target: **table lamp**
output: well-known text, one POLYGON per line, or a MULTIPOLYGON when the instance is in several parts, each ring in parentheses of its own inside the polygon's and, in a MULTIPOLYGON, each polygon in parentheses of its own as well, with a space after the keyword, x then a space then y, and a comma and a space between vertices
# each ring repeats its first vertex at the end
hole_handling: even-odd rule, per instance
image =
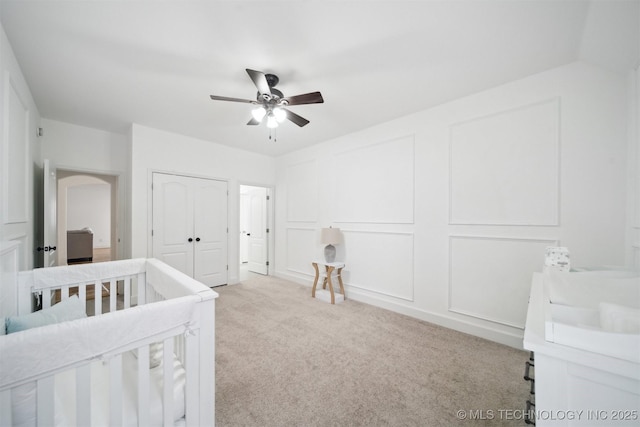
POLYGON ((326 245, 324 249, 324 254, 326 262, 330 263, 335 261, 336 250, 333 245, 341 243, 342 241, 340 230, 339 228, 334 228, 330 227, 321 229, 321 243, 326 245))

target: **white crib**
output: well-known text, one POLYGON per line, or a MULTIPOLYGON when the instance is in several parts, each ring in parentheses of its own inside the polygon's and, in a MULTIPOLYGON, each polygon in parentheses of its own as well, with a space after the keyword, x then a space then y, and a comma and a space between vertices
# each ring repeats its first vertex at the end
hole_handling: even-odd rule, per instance
POLYGON ((0 316, 6 318, 31 313, 39 303, 46 310, 58 300, 86 302, 91 290, 97 297, 88 305, 96 315, 20 331, 0 336, 0 426, 11 425, 136 425, 141 426, 160 425, 213 426, 215 421, 215 299, 218 295, 211 289, 155 259, 139 259, 38 269, 12 274, 11 245, 0 246, 2 283, 0 287, 0 316), (109 304, 103 307, 101 293, 107 287, 109 304))

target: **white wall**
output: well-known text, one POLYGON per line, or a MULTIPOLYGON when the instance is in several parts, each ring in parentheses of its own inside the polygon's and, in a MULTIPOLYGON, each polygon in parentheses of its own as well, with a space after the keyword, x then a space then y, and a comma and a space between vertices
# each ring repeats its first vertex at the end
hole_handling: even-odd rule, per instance
POLYGON ((44 133, 42 147, 42 158, 50 160, 52 165, 65 173, 58 176, 69 176, 76 172, 81 175, 88 174, 106 175, 115 177, 116 187, 116 226, 111 235, 111 240, 116 242, 116 258, 121 259, 130 257, 128 201, 129 184, 130 148, 129 140, 127 135, 46 119, 42 119, 41 124, 44 133))
POLYGON ((312 259, 322 258, 318 229, 331 225, 343 229, 344 245, 338 247, 338 257, 346 262, 347 297, 358 299, 518 347, 522 340, 531 273, 540 270, 546 245, 569 246, 574 265, 624 264, 627 191, 628 108, 628 78, 582 63, 574 63, 277 158, 276 239, 276 274, 310 285, 312 281, 312 259))
POLYGON ((63 169, 85 171, 93 171, 106 174, 121 173, 127 170, 129 150, 127 135, 102 130, 43 118, 41 124, 44 134, 43 138, 42 157, 48 159, 59 168, 63 169))
POLYGON ((67 228, 70 230, 78 230, 87 227, 93 231, 93 248, 106 248, 110 247, 110 217, 111 210, 110 197, 111 197, 109 184, 88 184, 77 186, 69 187, 67 197, 67 228))
POLYGON ((628 156, 630 163, 630 167, 628 173, 628 182, 629 190, 627 214, 628 218, 627 263, 640 269, 640 65, 630 75, 630 85, 633 89, 629 98, 630 109, 629 120, 630 124, 629 129, 629 145, 628 156))
MULTIPOLYGON (((236 283, 239 279, 239 184, 249 184, 268 187, 275 186, 275 159, 270 157, 232 148, 219 144, 133 124, 130 137, 132 146, 131 163, 131 213, 132 245, 131 252, 133 257, 145 257, 151 255, 151 172, 162 172, 224 180, 228 182, 229 197, 228 202, 228 214, 229 234, 228 247, 229 283, 236 283)), ((273 259, 269 262, 273 265, 273 259)))
POLYGON ((19 250, 20 270, 31 269, 34 265, 34 249, 37 239, 42 237, 42 228, 37 218, 41 219, 42 215, 34 217, 38 207, 34 205, 38 188, 42 187, 34 177, 42 175, 42 164, 40 160, 40 141, 36 134, 36 130, 40 125, 40 115, 3 29, 0 25, 0 101, 2 105, 2 112, 0 116, 0 240, 16 240, 22 242, 19 250))

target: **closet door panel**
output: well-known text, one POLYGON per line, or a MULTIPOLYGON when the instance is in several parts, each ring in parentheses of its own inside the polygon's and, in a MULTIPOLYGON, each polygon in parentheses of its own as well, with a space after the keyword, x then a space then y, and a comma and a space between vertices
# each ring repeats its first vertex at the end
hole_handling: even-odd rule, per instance
POLYGON ((228 283, 227 282, 227 182, 214 180, 200 179, 194 179, 194 228, 196 237, 194 258, 194 278, 208 286, 216 286, 228 283))
POLYGON ((153 256, 188 275, 193 277, 193 258, 194 244, 188 240, 196 238, 193 234, 194 226, 193 205, 194 193, 192 184, 187 177, 162 174, 153 174, 153 256))

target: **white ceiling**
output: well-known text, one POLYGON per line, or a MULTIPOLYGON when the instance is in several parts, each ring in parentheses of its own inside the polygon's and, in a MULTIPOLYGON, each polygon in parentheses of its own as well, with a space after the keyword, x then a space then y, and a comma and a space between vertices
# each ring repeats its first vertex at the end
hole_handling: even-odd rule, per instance
POLYGON ((580 59, 597 63, 620 73, 637 66, 640 56, 640 0, 620 1, 543 0, 353 1, 196 1, 0 0, 0 18, 42 117, 125 134, 131 122, 274 156, 330 139, 580 59), (244 68, 274 73, 280 77, 278 88, 287 96, 321 90, 326 103, 289 107, 312 122, 302 129, 287 121, 277 129, 277 142, 269 141, 269 130, 264 126, 246 126, 252 105, 210 100, 209 94, 255 99, 256 89, 244 68))

